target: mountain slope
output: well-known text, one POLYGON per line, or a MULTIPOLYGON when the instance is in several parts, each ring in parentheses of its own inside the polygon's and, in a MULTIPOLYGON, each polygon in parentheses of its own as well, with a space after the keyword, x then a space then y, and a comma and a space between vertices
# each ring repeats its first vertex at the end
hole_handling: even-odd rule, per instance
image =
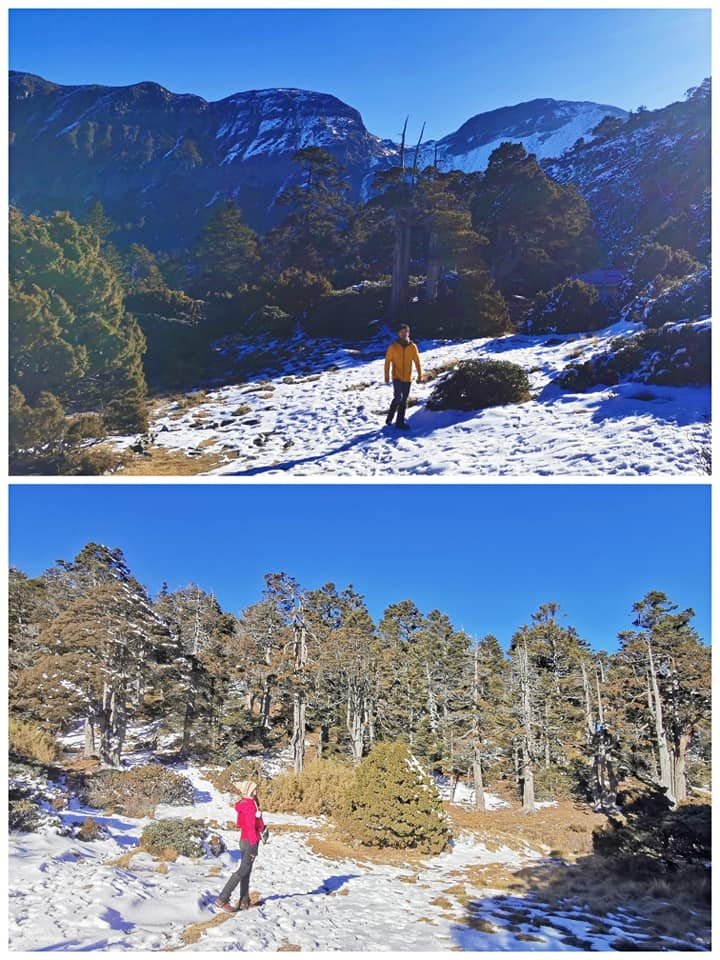
POLYGON ((611 261, 621 263, 636 241, 659 227, 670 217, 679 217, 687 221, 688 251, 701 258, 708 256, 710 236, 710 149, 711 135, 709 81, 699 87, 690 99, 653 111, 640 111, 626 120, 604 123, 592 142, 577 145, 558 159, 546 164, 545 170, 560 183, 574 183, 587 201, 597 230, 605 244, 611 261))
MULTIPOLYGON (((10 76, 10 197, 21 210, 48 214, 61 207, 82 220, 93 202, 100 199, 112 220, 125 226, 124 241, 141 240, 153 249, 170 248, 193 241, 214 203, 231 196, 237 200, 250 224, 262 230, 281 217, 274 200, 298 173, 291 156, 298 150, 312 144, 326 149, 344 165, 352 200, 369 196, 374 170, 398 163, 399 147, 370 134, 357 111, 331 95, 294 89, 248 91, 213 103, 192 95, 177 95, 152 82, 123 87, 60 86, 33 75, 13 72, 10 76)), ((508 139, 518 140, 543 157, 555 155, 589 132, 604 115, 623 116, 624 111, 602 105, 545 99, 503 108, 470 118, 458 131, 421 147, 421 162, 432 163, 436 149, 442 168, 482 170, 494 146, 508 139)))

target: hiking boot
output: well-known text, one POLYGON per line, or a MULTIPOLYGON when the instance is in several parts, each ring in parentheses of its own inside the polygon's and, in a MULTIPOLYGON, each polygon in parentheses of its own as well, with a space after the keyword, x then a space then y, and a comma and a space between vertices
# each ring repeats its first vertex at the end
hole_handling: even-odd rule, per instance
POLYGON ((244 911, 250 909, 252 905, 250 901, 241 901, 238 906, 237 910, 244 911))
POLYGON ((222 899, 218 897, 215 902, 215 905, 219 908, 225 911, 230 913, 234 913, 238 911, 238 907, 233 907, 229 902, 222 899))

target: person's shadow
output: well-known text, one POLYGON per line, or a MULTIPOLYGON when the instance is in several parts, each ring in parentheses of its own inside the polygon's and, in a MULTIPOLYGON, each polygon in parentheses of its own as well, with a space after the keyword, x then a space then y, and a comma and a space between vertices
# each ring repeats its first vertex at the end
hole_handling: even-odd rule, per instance
POLYGON ((354 874, 342 875, 332 876, 322 881, 320 885, 314 889, 309 891, 287 894, 271 894, 263 898, 263 903, 274 900, 280 900, 311 895, 329 895, 334 893, 341 889, 347 882, 361 875, 354 874))

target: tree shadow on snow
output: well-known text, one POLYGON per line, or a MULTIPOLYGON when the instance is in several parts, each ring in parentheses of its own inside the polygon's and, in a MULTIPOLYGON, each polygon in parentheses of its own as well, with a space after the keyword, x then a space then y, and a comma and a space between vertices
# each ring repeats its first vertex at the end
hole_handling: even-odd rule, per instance
POLYGON ((453 925, 451 933, 454 942, 461 950, 480 951, 511 950, 578 950, 589 951, 644 950, 710 950, 710 930, 709 876, 707 882, 707 900, 703 902, 703 891, 696 886, 679 891, 673 888, 673 879, 657 875, 634 878, 609 870, 606 860, 593 854, 571 863, 556 859, 543 861, 514 871, 513 882, 504 885, 508 892, 468 901, 464 922, 453 925))
POLYGON ((603 385, 589 389, 584 394, 566 391, 551 382, 534 398, 537 403, 561 406, 586 402, 589 414, 593 399, 597 403, 591 415, 592 423, 602 423, 608 421, 619 421, 631 416, 650 417, 657 421, 663 421, 683 427, 709 420, 709 391, 706 397, 701 387, 685 395, 677 393, 674 388, 639 384, 620 384, 614 387, 603 385), (608 389, 614 392, 607 397, 608 389))
POLYGON ((271 894, 263 898, 263 902, 275 900, 281 900, 312 895, 329 895, 335 893, 339 890, 352 879, 361 876, 356 874, 340 875, 332 876, 321 882, 319 886, 312 890, 308 891, 289 894, 271 894))

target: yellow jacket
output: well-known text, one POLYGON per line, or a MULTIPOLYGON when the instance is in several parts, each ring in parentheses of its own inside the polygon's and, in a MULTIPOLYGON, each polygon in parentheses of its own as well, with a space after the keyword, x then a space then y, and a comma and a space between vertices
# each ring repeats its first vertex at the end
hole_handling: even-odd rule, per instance
POLYGON ((387 349, 385 360, 385 381, 389 381, 389 371, 392 364, 392 379, 410 383, 412 379, 412 365, 415 364, 418 380, 422 379, 422 368, 419 353, 414 342, 408 342, 406 346, 396 339, 387 349))

